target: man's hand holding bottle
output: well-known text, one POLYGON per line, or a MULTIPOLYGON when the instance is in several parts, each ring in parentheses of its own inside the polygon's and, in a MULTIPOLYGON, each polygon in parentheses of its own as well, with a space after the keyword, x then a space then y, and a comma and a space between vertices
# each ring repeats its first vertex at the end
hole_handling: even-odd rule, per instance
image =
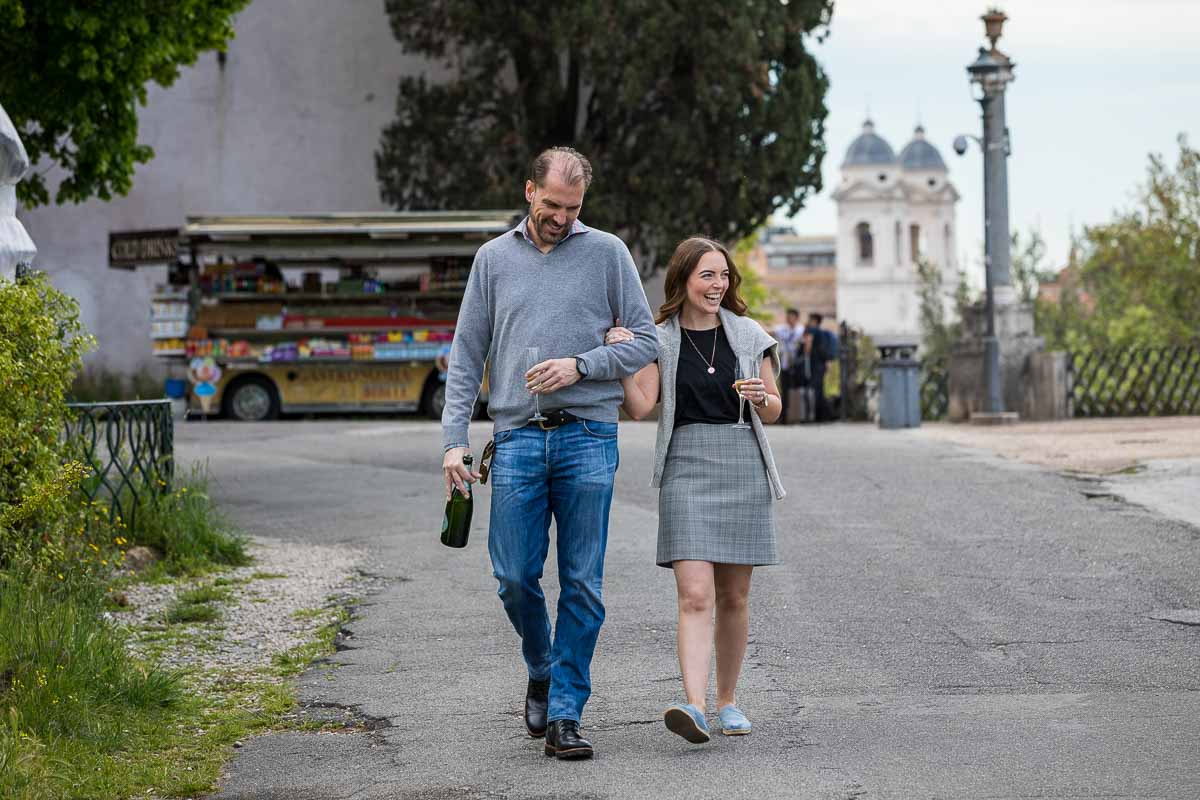
POLYGON ((480 474, 474 471, 464 463, 464 456, 470 451, 465 447, 454 447, 445 452, 443 463, 443 470, 446 500, 450 499, 453 489, 457 488, 465 497, 468 493, 467 484, 471 484, 480 479, 480 474))

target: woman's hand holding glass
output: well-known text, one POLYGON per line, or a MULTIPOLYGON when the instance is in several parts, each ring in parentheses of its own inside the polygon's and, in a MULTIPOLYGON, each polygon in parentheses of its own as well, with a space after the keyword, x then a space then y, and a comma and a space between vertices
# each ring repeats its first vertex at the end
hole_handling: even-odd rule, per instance
POLYGON ((761 407, 766 399, 767 393, 766 388, 761 378, 754 377, 741 380, 738 385, 739 393, 743 398, 747 400, 755 407, 761 407))

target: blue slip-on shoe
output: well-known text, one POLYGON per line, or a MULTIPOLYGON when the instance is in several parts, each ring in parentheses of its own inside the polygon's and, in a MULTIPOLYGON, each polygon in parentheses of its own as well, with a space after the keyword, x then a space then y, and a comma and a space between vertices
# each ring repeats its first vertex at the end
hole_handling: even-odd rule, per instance
POLYGON ((664 714, 664 721, 668 729, 692 743, 697 744, 708 742, 710 738, 709 728, 702 712, 694 704, 682 704, 669 707, 664 714))
POLYGON ((719 709, 719 717, 723 734, 729 736, 750 734, 752 725, 746 716, 734 704, 728 704, 719 709))

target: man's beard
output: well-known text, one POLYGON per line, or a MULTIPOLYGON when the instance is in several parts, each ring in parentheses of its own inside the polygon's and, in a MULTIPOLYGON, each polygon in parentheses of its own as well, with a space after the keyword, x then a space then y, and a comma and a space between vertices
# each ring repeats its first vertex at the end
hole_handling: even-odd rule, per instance
POLYGON ((539 218, 535 216, 534 221, 538 236, 542 240, 547 243, 558 243, 564 238, 570 226, 565 225, 556 233, 552 231, 552 227, 553 223, 544 218, 539 218))

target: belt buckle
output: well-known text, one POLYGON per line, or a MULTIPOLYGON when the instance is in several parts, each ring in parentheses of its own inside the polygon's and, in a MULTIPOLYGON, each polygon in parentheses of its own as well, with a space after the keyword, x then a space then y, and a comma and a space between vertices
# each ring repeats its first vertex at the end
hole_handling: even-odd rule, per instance
POLYGON ((537 421, 539 426, 543 431, 548 431, 556 429, 564 424, 562 420, 561 413, 556 410, 545 413, 546 419, 537 421))

